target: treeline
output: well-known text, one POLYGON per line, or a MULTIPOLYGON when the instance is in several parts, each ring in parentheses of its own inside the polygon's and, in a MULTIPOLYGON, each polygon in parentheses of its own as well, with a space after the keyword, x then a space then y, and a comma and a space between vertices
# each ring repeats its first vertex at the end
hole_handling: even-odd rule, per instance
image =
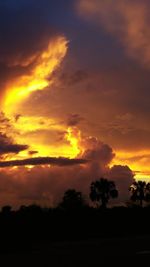
MULTIPOLYGON (((110 181, 110 180, 104 178, 100 178, 100 179, 95 181, 91 183, 90 188, 90 192, 89 196, 91 201, 92 202, 94 207, 104 209, 106 208, 108 203, 111 198, 113 199, 118 198, 119 194, 114 181, 110 181)), ((128 205, 138 205, 143 206, 143 202, 148 203, 150 202, 150 183, 146 183, 145 181, 136 181, 129 187, 130 197, 130 202, 128 202, 128 205)), ((85 200, 81 192, 79 192, 73 189, 68 189, 64 194, 62 201, 58 206, 59 208, 66 209, 74 209, 81 208, 88 205, 85 201, 85 200)))
POLYGON ((150 235, 150 206, 142 207, 144 201, 149 201, 150 197, 150 184, 142 181, 136 182, 129 188, 132 203, 138 203, 134 205, 107 208, 108 201, 112 198, 117 198, 119 193, 116 188, 115 183, 106 179, 102 178, 91 183, 89 195, 94 205, 91 206, 87 204, 81 192, 71 189, 67 190, 58 206, 54 208, 43 208, 37 205, 21 206, 19 210, 14 211, 8 206, 3 207, 0 213, 0 249, 10 249, 8 248, 21 249, 30 248, 34 242, 41 242, 42 240, 55 241, 82 239, 88 238, 113 237, 133 235, 150 235))
MULTIPOLYGON (((106 209, 110 199, 114 199, 118 198, 119 194, 119 192, 114 181, 109 180, 105 178, 101 178, 91 183, 89 190, 89 194, 88 198, 81 193, 83 192, 80 192, 72 188, 65 191, 62 199, 55 208, 52 209, 66 210, 74 212, 76 210, 85 208, 90 208, 90 206, 96 209, 106 209), (89 200, 90 198, 90 202, 89 204, 89 200)), ((125 206, 138 206, 143 207, 143 203, 148 204, 149 206, 150 200, 150 182, 146 183, 145 181, 135 181, 129 188, 129 197, 128 201, 125 203, 125 206)), ((11 206, 4 206, 1 211, 3 214, 7 214, 11 212, 12 208, 11 206)), ((21 206, 19 211, 25 210, 29 208, 25 206, 21 206)), ((37 205, 31 205, 28 207, 37 207, 37 205)))

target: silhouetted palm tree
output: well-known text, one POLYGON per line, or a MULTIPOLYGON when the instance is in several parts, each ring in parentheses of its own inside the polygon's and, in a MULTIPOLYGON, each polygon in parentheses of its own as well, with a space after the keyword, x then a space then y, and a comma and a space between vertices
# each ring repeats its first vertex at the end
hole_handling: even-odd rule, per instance
POLYGON ((134 201, 139 201, 140 206, 143 206, 143 201, 150 201, 150 183, 146 183, 145 181, 137 181, 137 182, 135 181, 130 187, 129 189, 131 193, 131 200, 134 201))
POLYGON ((92 201, 97 203, 100 204, 101 202, 101 207, 106 208, 108 202, 110 198, 117 198, 118 196, 118 192, 116 188, 115 183, 104 178, 101 178, 101 179, 91 183, 90 192, 90 197, 92 201))
POLYGON ((68 210, 77 209, 82 207, 85 206, 85 202, 81 192, 79 192, 74 189, 68 189, 64 194, 62 201, 60 204, 60 208, 61 207, 68 210))

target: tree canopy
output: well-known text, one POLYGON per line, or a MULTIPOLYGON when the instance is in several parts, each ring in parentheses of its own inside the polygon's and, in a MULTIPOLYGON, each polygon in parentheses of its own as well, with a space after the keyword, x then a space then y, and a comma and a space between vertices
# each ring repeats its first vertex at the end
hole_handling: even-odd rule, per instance
POLYGON ((77 191, 74 189, 68 189, 64 194, 62 201, 60 204, 60 208, 61 206, 62 208, 68 210, 72 210, 73 208, 73 210, 81 208, 86 205, 85 204, 85 203, 82 193, 77 191))
POLYGON ((110 198, 117 198, 118 196, 118 192, 116 188, 115 183, 104 178, 99 178, 101 179, 97 180, 96 181, 91 183, 90 192, 90 196, 91 200, 99 205, 101 205, 101 207, 106 208, 108 202, 110 198))
POLYGON ((141 207, 143 205, 143 201, 150 201, 150 183, 146 183, 145 181, 135 181, 130 187, 129 189, 131 193, 131 200, 135 202, 138 201, 141 207))

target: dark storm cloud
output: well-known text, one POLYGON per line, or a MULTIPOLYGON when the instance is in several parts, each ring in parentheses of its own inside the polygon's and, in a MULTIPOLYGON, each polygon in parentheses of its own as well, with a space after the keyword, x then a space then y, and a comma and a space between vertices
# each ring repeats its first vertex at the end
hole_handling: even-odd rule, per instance
POLYGON ((0 40, 0 53, 1 57, 0 61, 4 63, 8 66, 17 66, 19 65, 23 67, 27 66, 32 62, 31 58, 36 52, 41 51, 46 44, 49 37, 53 36, 53 29, 48 24, 47 20, 47 16, 45 16, 45 6, 39 2, 42 6, 36 5, 34 7, 33 2, 35 1, 30 1, 26 0, 26 5, 19 5, 14 8, 14 6, 7 4, 12 1, 8 1, 5 3, 1 4, 0 13, 0 33, 1 31, 0 40))
POLYGON ((17 154, 22 151, 28 149, 28 146, 26 145, 14 144, 12 140, 4 134, 2 133, 0 133, 0 155, 9 154, 7 153, 12 153, 17 154))
POLYGON ((11 133, 11 135, 14 131, 12 124, 11 126, 11 121, 7 118, 3 112, 0 112, 0 156, 11 153, 16 154, 27 149, 28 149, 28 145, 17 144, 10 136, 10 131, 11 133))
POLYGON ((123 46, 130 57, 132 57, 149 68, 150 58, 150 49, 149 42, 150 38, 149 33, 149 9, 150 5, 149 1, 145 0, 142 1, 138 0, 133 1, 127 0, 111 0, 107 1, 91 0, 79 0, 78 3, 79 4, 78 9, 79 13, 87 19, 89 19, 101 27, 105 28, 106 30, 117 38, 123 46))
POLYGON ((83 164, 87 163, 87 160, 83 159, 73 159, 65 158, 59 157, 61 158, 49 157, 39 157, 37 158, 32 158, 21 160, 15 160, 0 162, 0 168, 15 166, 22 166, 33 165, 31 166, 40 165, 45 165, 47 164, 61 166, 70 166, 74 165, 83 164))

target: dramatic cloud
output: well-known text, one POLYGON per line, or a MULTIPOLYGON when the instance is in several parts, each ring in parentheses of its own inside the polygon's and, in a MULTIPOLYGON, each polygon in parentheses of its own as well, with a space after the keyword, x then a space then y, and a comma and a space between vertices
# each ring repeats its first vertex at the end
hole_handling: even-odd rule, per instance
POLYGON ((141 1, 139 0, 132 1, 128 0, 105 0, 107 1, 99 0, 79 0, 79 7, 78 5, 79 12, 87 18, 87 17, 95 21, 100 25, 105 27, 109 32, 117 36, 127 50, 130 55, 149 67, 150 65, 150 47, 149 42, 150 44, 149 23, 150 23, 149 14, 150 3, 146 0, 141 1))
POLYGON ((19 5, 11 5, 11 0, 5 3, 1 3, 0 14, 0 30, 1 34, 0 41, 0 67, 1 71, 0 80, 0 86, 1 106, 6 113, 10 115, 16 111, 16 101, 18 105, 22 99, 27 98, 33 91, 45 89, 51 82, 50 77, 53 72, 60 64, 67 51, 67 41, 63 34, 49 23, 49 15, 48 10, 50 7, 49 1, 45 0, 45 5, 43 5, 43 1, 39 0, 35 7, 35 0, 23 2, 19 5))
POLYGON ((49 86, 52 82, 50 79, 50 77, 56 68, 59 66, 67 51, 67 40, 63 37, 59 36, 53 40, 48 41, 47 46, 36 58, 36 60, 34 60, 34 64, 29 73, 25 73, 20 76, 17 78, 7 83, 5 96, 3 100, 4 104, 3 103, 3 108, 6 113, 10 115, 16 110, 15 106, 23 100, 30 96, 32 92, 45 89, 45 88, 49 86))
MULTIPOLYGON (((21 204, 28 204, 35 203, 43 205, 56 205, 60 200, 65 190, 69 188, 74 188, 83 192, 87 200, 89 200, 89 190, 91 182, 101 177, 105 177, 114 180, 118 189, 121 193, 118 202, 128 200, 128 191, 127 189, 132 182, 134 176, 131 170, 126 166, 115 166, 111 168, 109 166, 114 158, 115 155, 111 147, 94 137, 88 137, 83 135, 78 128, 74 126, 69 128, 67 135, 67 142, 71 143, 73 151, 78 152, 78 156, 73 159, 58 157, 40 157, 16 160, 1 161, 0 164, 0 191, 5 190, 5 195, 2 194, 1 205, 7 204, 8 202, 17 208, 21 204)), ((37 152, 34 150, 32 155, 37 152)))
POLYGON ((105 165, 109 164, 114 157, 115 155, 112 150, 112 149, 109 145, 105 144, 104 144, 95 138, 93 137, 94 138, 89 137, 91 138, 86 139, 86 145, 89 144, 89 148, 84 151, 83 156, 83 157, 88 159, 91 160, 97 161, 97 160, 101 162, 105 165), (91 148, 91 144, 93 147, 95 148, 91 148))
MULTIPOLYGON (((0 174, 0 188, 1 196, 0 204, 2 205, 10 203, 15 207, 17 207, 21 204, 28 204, 35 203, 48 206, 57 204, 61 199, 65 190, 69 188, 74 188, 83 192, 87 200, 89 200, 89 190, 91 182, 101 177, 105 177, 115 181, 117 187, 120 192, 118 203, 121 201, 126 201, 129 199, 128 188, 133 181, 134 176, 131 170, 126 166, 115 166, 111 168, 109 167, 113 154, 111 148, 99 141, 93 138, 82 140, 82 148, 86 146, 84 155, 79 159, 49 158, 34 159, 13 162, 12 165, 31 164, 43 164, 40 166, 33 166, 33 168, 19 167, 15 169, 11 168, 1 169, 0 174), (84 157, 90 153, 91 160, 85 160, 84 157), (50 165, 50 167, 43 165, 45 163, 50 165)), ((0 163, 0 167, 4 164, 6 168, 7 162, 0 163)))
POLYGON ((125 0, 57 0, 53 1, 47 0, 6 0, 0 2, 0 106, 4 113, 0 113, 0 191, 1 195, 0 204, 11 204, 15 206, 33 203, 45 205, 55 205, 60 199, 66 189, 73 188, 83 192, 88 200, 90 183, 95 180, 104 177, 114 180, 120 193, 118 203, 129 199, 128 189, 136 173, 136 178, 147 178, 149 174, 150 140, 149 136, 150 130, 149 121, 150 77, 149 73, 150 53, 149 16, 148 12, 150 5, 148 0, 137 0, 133 1, 125 0), (77 4, 78 14, 74 8, 77 4))

